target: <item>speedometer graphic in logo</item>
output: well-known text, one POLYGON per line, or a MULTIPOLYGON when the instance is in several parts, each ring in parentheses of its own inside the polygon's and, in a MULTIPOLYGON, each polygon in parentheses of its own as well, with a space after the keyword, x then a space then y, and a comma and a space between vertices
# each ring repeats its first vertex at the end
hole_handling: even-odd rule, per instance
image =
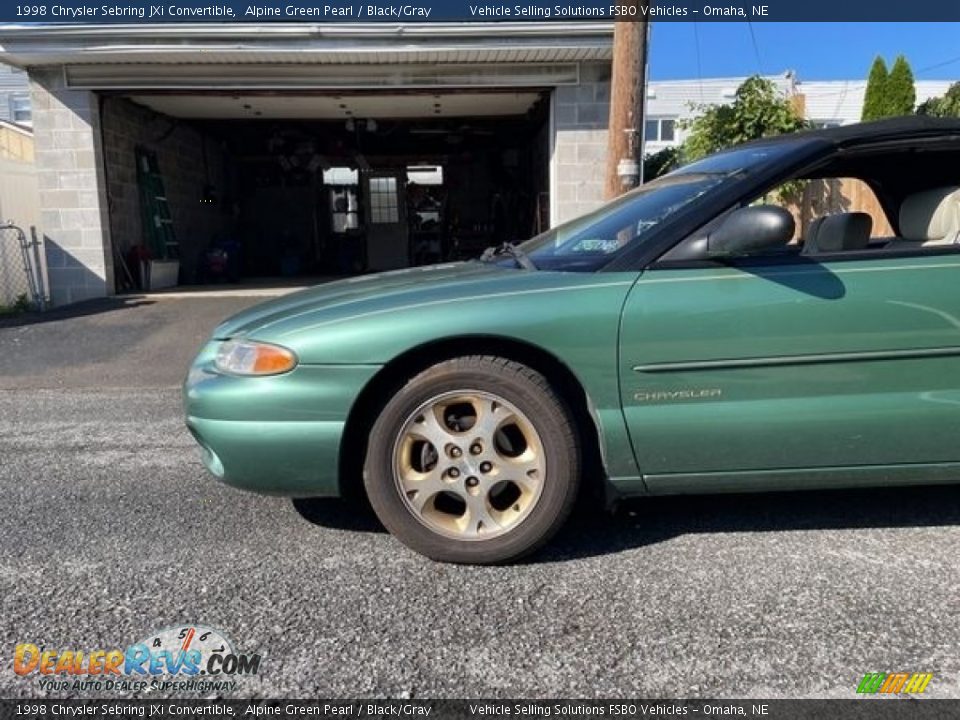
POLYGON ((170 660, 176 666, 176 658, 182 658, 189 667, 199 670, 199 674, 206 674, 206 670, 210 665, 210 659, 215 655, 221 658, 232 656, 236 654, 232 643, 221 631, 204 625, 185 625, 165 629, 152 633, 136 644, 147 649, 151 657, 163 657, 171 659, 165 663, 168 670, 172 669, 170 660))

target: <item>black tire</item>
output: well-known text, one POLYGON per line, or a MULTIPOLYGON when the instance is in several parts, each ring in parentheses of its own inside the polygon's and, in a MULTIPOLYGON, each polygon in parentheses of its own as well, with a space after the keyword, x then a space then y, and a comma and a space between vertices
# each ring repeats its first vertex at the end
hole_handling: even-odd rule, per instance
MULTIPOLYGON (((509 562, 530 554, 545 544, 565 522, 577 497, 581 468, 581 451, 579 437, 571 411, 543 375, 526 366, 500 357, 470 356, 444 361, 418 374, 405 384, 384 407, 372 428, 364 468, 364 485, 372 507, 383 525, 403 543, 417 552, 438 561, 473 564, 491 564, 509 562), (521 414, 542 452, 544 470, 536 485, 536 498, 508 530, 496 525, 498 535, 486 538, 481 530, 471 539, 458 539, 428 525, 406 499, 395 466, 395 450, 406 436, 404 429, 419 410, 437 398, 471 391, 481 394, 483 398, 500 397, 521 414)), ((436 464, 456 462, 443 456, 436 464)), ((489 499, 496 495, 484 495, 485 508, 489 499)))

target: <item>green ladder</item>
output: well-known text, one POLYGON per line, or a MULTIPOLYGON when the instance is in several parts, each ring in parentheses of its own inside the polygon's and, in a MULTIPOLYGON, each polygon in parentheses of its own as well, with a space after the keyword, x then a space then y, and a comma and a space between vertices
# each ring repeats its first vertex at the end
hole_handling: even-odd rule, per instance
POLYGON ((139 145, 135 150, 137 165, 137 176, 141 199, 141 208, 144 232, 148 246, 155 259, 175 259, 179 257, 179 245, 175 235, 173 224, 156 153, 139 145))

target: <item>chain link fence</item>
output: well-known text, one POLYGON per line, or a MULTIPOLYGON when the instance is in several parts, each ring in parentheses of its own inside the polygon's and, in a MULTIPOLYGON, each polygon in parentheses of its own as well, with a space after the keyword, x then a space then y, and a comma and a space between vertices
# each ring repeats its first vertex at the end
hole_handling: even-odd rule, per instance
POLYGON ((0 228, 0 313, 29 309, 42 310, 45 306, 45 291, 42 266, 40 258, 40 244, 31 228, 30 239, 20 227, 4 223, 0 228))

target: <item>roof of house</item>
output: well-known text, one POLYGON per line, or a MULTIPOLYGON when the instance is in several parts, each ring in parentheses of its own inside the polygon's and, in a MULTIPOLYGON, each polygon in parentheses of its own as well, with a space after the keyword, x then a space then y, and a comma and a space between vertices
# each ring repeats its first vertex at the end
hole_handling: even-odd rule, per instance
POLYGON ((32 128, 18 123, 2 119, 0 119, 0 127, 11 130, 24 135, 32 137, 34 133, 32 128))

